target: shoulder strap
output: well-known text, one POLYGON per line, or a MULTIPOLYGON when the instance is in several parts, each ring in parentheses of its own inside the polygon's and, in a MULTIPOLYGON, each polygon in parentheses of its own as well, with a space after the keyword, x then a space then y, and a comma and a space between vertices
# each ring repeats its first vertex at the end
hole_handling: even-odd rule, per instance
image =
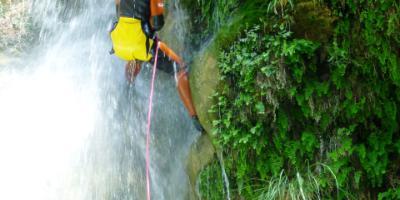
POLYGON ((150 48, 150 38, 154 39, 154 33, 155 33, 153 29, 151 27, 148 21, 141 21, 141 23, 142 29, 146 36, 146 55, 148 55, 150 48))

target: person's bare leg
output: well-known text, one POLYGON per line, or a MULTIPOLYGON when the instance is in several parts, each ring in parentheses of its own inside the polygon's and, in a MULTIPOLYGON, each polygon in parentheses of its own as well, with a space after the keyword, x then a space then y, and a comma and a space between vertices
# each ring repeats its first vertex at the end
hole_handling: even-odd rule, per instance
POLYGON ((178 63, 181 68, 183 68, 185 64, 184 63, 181 57, 180 57, 170 48, 164 43, 160 41, 158 41, 158 44, 161 51, 165 53, 165 55, 166 55, 171 59, 177 63, 178 63))
POLYGON ((201 132, 204 132, 204 129, 200 123, 198 118, 197 113, 193 104, 190 87, 187 73, 186 68, 186 64, 184 63, 182 58, 180 57, 171 49, 164 43, 159 41, 159 46, 160 50, 164 52, 168 57, 179 65, 179 69, 177 77, 178 81, 177 82, 177 89, 180 97, 191 118, 196 129, 201 132))
POLYGON ((177 86, 178 91, 181 99, 184 105, 188 111, 194 125, 197 130, 204 133, 204 129, 200 123, 194 106, 193 103, 188 77, 187 73, 185 69, 181 68, 177 76, 178 81, 177 86))
POLYGON ((131 83, 136 79, 136 77, 139 73, 141 69, 141 66, 142 62, 138 61, 128 61, 125 67, 125 75, 128 82, 131 83))
POLYGON ((178 81, 177 88, 181 99, 183 103, 187 109, 191 117, 196 116, 197 114, 194 107, 192 102, 192 98, 190 89, 188 77, 186 71, 182 69, 182 70, 179 71, 177 77, 178 81))

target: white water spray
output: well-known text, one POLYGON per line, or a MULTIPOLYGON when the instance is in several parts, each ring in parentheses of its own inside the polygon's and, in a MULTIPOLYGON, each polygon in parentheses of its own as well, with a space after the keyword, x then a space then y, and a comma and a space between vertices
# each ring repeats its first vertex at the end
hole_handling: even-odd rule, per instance
MULTIPOLYGON (((0 65, 0 199, 17 200, 76 200, 99 199, 144 199, 145 190, 144 171, 144 133, 148 99, 150 70, 143 69, 134 86, 127 85, 124 78, 124 63, 107 53, 111 47, 108 32, 115 10, 112 1, 93 0, 89 1, 76 0, 70 1, 38 0, 29 2, 31 6, 32 25, 37 28, 37 37, 33 45, 24 50, 24 54, 0 65)), ((157 75, 152 136, 151 186, 154 199, 186 199, 188 181, 184 169, 185 156, 196 134, 182 105, 175 89, 174 78, 162 73, 157 75)))

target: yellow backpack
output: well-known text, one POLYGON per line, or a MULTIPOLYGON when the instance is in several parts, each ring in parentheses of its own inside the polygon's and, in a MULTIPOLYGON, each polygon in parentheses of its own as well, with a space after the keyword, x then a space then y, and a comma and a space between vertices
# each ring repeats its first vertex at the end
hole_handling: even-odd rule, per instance
MULTIPOLYGON (((142 29, 142 22, 138 19, 127 17, 120 17, 118 22, 114 28, 111 33, 111 37, 113 45, 113 49, 112 53, 115 53, 116 56, 124 60, 130 61, 133 60, 149 61, 152 56, 149 52, 149 48, 151 48, 154 41, 149 37, 149 33, 145 34, 142 29)), ((150 17, 149 22, 152 26, 151 28, 155 31, 159 31, 163 27, 164 23, 164 19, 163 15, 164 11, 164 0, 149 0, 150 17)))
MULTIPOLYGON (((141 21, 137 19, 126 17, 120 17, 116 27, 112 30, 111 34, 111 38, 113 45, 113 53, 118 57, 124 60, 129 61, 133 60, 148 61, 151 59, 152 55, 147 51, 146 47, 146 43, 147 37, 142 30, 141 25, 141 21)), ((149 39, 150 47, 151 47, 153 43, 153 39, 149 39)))

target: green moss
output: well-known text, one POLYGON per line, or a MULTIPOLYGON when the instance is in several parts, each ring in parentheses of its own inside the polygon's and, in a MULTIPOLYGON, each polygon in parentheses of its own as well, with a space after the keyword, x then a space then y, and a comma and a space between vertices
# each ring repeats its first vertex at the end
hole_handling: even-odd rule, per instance
POLYGON ((240 5, 240 6, 236 11, 231 17, 228 22, 221 27, 219 31, 216 35, 216 47, 220 49, 224 49, 229 47, 236 40, 239 35, 244 34, 245 29, 256 24, 263 25, 262 21, 266 19, 267 13, 267 9, 258 9, 261 8, 266 8, 269 2, 262 0, 256 0, 254 1, 246 1, 240 5))
POLYGON ((315 1, 306 1, 296 4, 295 10, 293 15, 294 21, 292 25, 292 29, 294 33, 294 38, 302 38, 323 43, 328 42, 333 35, 333 31, 334 27, 333 24, 337 17, 333 16, 331 10, 325 5, 316 3, 315 1))
MULTIPOLYGON (((394 27, 399 27, 400 15, 400 7, 394 0, 357 2, 344 0, 320 2, 308 1, 240 1, 240 5, 233 13, 227 23, 221 26, 215 34, 214 39, 206 53, 202 54, 191 78, 198 83, 192 91, 200 91, 203 83, 213 82, 204 94, 208 96, 195 97, 196 104, 208 103, 201 105, 201 120, 223 148, 227 171, 230 178, 232 193, 235 198, 251 199, 264 186, 274 182, 283 170, 289 183, 297 180, 297 174, 319 174, 317 187, 306 187, 312 189, 318 188, 319 197, 325 199, 346 199, 377 198, 379 193, 381 198, 396 197, 399 184, 398 178, 399 146, 400 141, 398 108, 400 104, 399 93, 400 81, 399 34, 394 27), (215 91, 213 104, 209 99, 210 91, 215 91), (204 112, 211 106, 211 113, 204 112), (204 70, 210 73, 197 73, 204 70), (320 175, 324 170, 329 173, 320 175)), ((221 178, 218 174, 218 164, 214 164, 205 171, 205 176, 212 177, 211 182, 217 183, 221 178)), ((219 191, 207 191, 207 185, 202 186, 208 199, 220 199, 223 194, 219 191)))

